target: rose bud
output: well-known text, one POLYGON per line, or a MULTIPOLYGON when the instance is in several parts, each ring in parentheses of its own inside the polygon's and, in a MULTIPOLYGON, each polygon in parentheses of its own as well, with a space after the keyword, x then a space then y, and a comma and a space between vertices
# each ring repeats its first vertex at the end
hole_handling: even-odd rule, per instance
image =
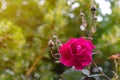
POLYGON ((94 11, 96 11, 96 5, 92 5, 91 9, 92 13, 94 11))
POLYGON ((84 16, 84 13, 82 12, 80 12, 80 16, 84 16))
POLYGON ((54 42, 50 39, 48 43, 48 45, 49 47, 53 47, 54 46, 54 42))

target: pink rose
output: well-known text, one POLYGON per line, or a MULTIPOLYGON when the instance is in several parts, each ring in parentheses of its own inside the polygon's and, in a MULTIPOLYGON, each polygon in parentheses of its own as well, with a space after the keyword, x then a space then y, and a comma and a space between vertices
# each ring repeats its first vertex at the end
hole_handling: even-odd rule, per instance
POLYGON ((85 67, 89 65, 92 61, 92 51, 95 47, 92 43, 92 41, 91 40, 87 40, 81 37, 82 38, 72 38, 67 42, 62 45, 59 50, 60 54, 61 54, 60 61, 61 63, 68 67, 70 67, 74 66, 76 70, 81 70, 85 67))

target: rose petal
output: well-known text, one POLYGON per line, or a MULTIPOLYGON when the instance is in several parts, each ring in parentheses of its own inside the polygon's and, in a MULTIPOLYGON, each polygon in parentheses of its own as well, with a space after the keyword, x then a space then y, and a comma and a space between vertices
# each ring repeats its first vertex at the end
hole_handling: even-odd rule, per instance
POLYGON ((82 38, 72 38, 65 43, 61 46, 59 51, 61 55, 60 59, 61 63, 68 67, 74 66, 76 70, 81 70, 85 67, 89 65, 92 61, 92 51, 95 47, 92 43, 92 41, 91 40, 87 40, 81 37, 82 38))
POLYGON ((69 45, 68 47, 65 43, 60 49, 60 55, 61 53, 60 61, 61 63, 69 67, 73 65, 73 63, 71 51, 69 47, 69 45))
POLYGON ((87 66, 92 62, 92 57, 88 55, 86 55, 86 57, 83 56, 80 56, 80 57, 76 56, 74 57, 74 65, 76 70, 80 70, 87 66), (81 58, 80 58, 81 57, 81 58))

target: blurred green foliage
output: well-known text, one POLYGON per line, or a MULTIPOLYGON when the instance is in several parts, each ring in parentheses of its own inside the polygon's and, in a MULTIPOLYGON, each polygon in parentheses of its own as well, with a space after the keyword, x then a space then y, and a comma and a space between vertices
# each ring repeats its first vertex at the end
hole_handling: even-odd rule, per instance
MULTIPOLYGON (((53 33, 56 33, 57 35, 61 40, 63 42, 67 41, 69 38, 74 37, 87 36, 87 34, 79 29, 79 27, 81 24, 81 20, 79 14, 81 9, 85 14, 85 17, 88 23, 88 27, 90 27, 91 23, 91 18, 90 7, 91 3, 90 0, 0 0, 0 54, 0 80, 26 80, 25 74, 29 71, 30 67, 34 64, 36 59, 38 59, 39 60, 37 64, 34 68, 32 72, 30 73, 28 78, 31 80, 57 80, 66 68, 62 65, 53 63, 56 61, 50 55, 50 51, 47 45, 48 40, 49 40, 53 33), (77 4, 78 6, 76 7, 73 5, 77 4)), ((110 72, 115 69, 114 68, 113 61, 109 60, 108 59, 109 56, 116 53, 120 53, 120 22, 120 16, 119 18, 120 10, 120 4, 118 5, 119 0, 115 0, 110 2, 111 6, 112 14, 108 15, 103 15, 100 10, 100 8, 97 12, 97 15, 101 16, 103 20, 97 23, 97 31, 93 36, 94 40, 93 41, 96 46, 99 53, 99 54, 94 55, 94 58, 97 64, 101 66, 106 73, 108 73, 109 76, 114 75, 110 72)), ((99 5, 97 5, 98 7, 99 9, 99 5)))

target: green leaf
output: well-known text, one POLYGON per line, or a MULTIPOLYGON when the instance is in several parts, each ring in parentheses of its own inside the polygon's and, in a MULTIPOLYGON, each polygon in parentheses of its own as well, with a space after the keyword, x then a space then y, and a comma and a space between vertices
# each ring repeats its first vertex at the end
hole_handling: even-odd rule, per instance
POLYGON ((84 74, 88 76, 90 75, 90 71, 88 69, 84 69, 82 70, 83 74, 84 74))
POLYGON ((81 71, 78 71, 73 69, 69 69, 65 71, 61 76, 64 80, 83 80, 84 78, 84 76, 81 71))
POLYGON ((103 76, 103 74, 96 74, 92 75, 89 75, 89 77, 94 77, 103 76))

